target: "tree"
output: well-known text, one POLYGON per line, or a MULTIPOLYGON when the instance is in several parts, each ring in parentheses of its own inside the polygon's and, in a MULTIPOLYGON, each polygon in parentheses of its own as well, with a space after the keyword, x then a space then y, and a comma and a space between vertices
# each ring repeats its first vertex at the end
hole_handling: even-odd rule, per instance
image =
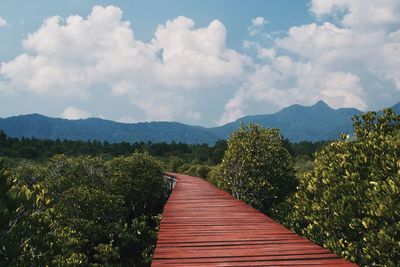
POLYGON ((199 177, 206 179, 208 178, 208 175, 211 169, 211 166, 206 164, 196 164, 186 163, 179 167, 178 170, 179 173, 183 173, 194 176, 199 177))
POLYGON ((211 172, 212 175, 211 180, 223 189, 229 191, 235 197, 246 202, 254 207, 267 213, 271 212, 272 207, 276 204, 281 202, 295 189, 296 183, 292 161, 288 152, 283 146, 283 141, 280 133, 278 129, 267 129, 255 124, 249 124, 241 127, 232 134, 227 142, 228 147, 226 151, 221 164, 211 172))
MULTIPOLYGON (((3 186, 8 191, 16 192, 18 199, 27 195, 31 205, 20 205, 8 220, 15 222, 5 235, 0 231, 0 266, 148 266, 156 239, 156 233, 160 218, 159 214, 165 202, 168 193, 159 162, 146 154, 136 153, 128 157, 120 157, 107 161, 99 157, 80 156, 75 158, 59 155, 51 158, 45 166, 25 164, 13 170, 12 176, 14 183, 10 189, 10 185, 3 186), (32 190, 27 186, 32 186, 32 190)), ((4 199, 0 199, 0 208, 4 199)))
POLYGON ((132 210, 130 217, 136 217, 140 215, 155 215, 161 212, 164 204, 167 198, 167 190, 166 185, 163 181, 163 173, 160 162, 156 160, 146 153, 134 153, 128 157, 117 157, 110 161, 106 165, 111 172, 110 181, 112 185, 110 190, 123 194, 124 198, 124 202, 128 209, 132 210))
POLYGON ((218 140, 215 144, 212 149, 211 158, 212 163, 217 164, 219 164, 222 160, 225 152, 227 148, 227 144, 225 140, 218 140))
POLYGON ((315 165, 314 169, 300 178, 299 190, 289 202, 293 210, 286 218, 289 226, 313 240, 333 250, 338 254, 362 265, 373 266, 400 266, 400 116, 389 110, 385 110, 381 115, 371 112, 354 118, 355 139, 351 140, 346 135, 339 141, 329 144, 316 154, 315 165))
MULTIPOLYGON (((18 198, 16 194, 12 192, 13 183, 10 179, 10 172, 5 168, 4 164, 4 160, 0 160, 0 231, 3 231, 9 228, 10 221, 14 214, 15 214, 19 204, 18 198)), ((0 132, 0 136, 1 134, 3 132, 0 132)))
POLYGON ((175 156, 171 156, 168 158, 168 162, 166 163, 166 167, 167 171, 173 172, 177 172, 180 166, 181 166, 186 162, 183 159, 175 156))
POLYGON ((0 245, 0 266, 16 265, 14 261, 22 252, 25 248, 25 242, 30 239, 32 227, 20 227, 33 211, 41 208, 49 202, 45 197, 46 190, 43 190, 40 186, 35 184, 31 185, 22 182, 15 177, 10 170, 5 167, 4 162, 0 159, 0 245))

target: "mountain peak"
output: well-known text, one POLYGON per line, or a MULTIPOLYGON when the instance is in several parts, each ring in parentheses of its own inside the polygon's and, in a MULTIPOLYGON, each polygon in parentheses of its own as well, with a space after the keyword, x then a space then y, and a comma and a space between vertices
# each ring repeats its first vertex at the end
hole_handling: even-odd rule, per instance
POLYGON ((294 113, 307 111, 311 112, 314 111, 315 113, 316 109, 318 111, 332 110, 332 108, 327 105, 324 101, 320 100, 314 104, 310 106, 305 106, 298 104, 294 104, 284 108, 281 110, 275 113, 276 114, 290 114, 294 113))
POLYGON ((400 113, 400 102, 398 103, 393 106, 392 105, 392 110, 393 108, 396 112, 400 113))
POLYGON ((329 105, 328 105, 322 100, 320 100, 313 105, 310 107, 323 108, 328 108, 330 109, 329 105))
MULTIPOLYGON (((30 119, 36 119, 41 118, 39 119, 46 118, 51 118, 44 115, 37 113, 32 113, 30 114, 21 114, 14 116, 9 117, 9 118, 30 119)), ((6 119, 5 117, 4 119, 6 119)))

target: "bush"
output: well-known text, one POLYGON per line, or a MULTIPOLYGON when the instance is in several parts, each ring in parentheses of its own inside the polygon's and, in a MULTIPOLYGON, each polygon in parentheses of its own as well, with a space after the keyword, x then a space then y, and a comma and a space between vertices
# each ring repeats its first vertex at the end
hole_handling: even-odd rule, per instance
POLYGON ((284 148, 282 138, 278 129, 267 129, 255 124, 251 124, 243 126, 232 134, 227 142, 228 147, 226 151, 220 166, 212 171, 211 179, 215 184, 223 189, 228 191, 235 197, 246 202, 256 208, 269 214, 272 210, 273 206, 283 201, 295 189, 296 183, 292 161, 288 151, 284 148))
POLYGON ((14 178, 21 183, 32 183, 45 189, 37 196, 31 209, 24 209, 24 214, 2 241, 10 249, 1 251, 0 265, 35 266, 144 266, 149 264, 156 239, 157 228, 160 220, 159 214, 167 198, 167 188, 163 181, 163 175, 160 163, 146 154, 136 153, 128 157, 119 157, 107 162, 99 157, 82 157, 72 158, 61 155, 52 158, 46 166, 33 168, 30 164, 18 168, 14 178))
POLYGON ((179 172, 190 175, 203 178, 206 179, 208 178, 211 168, 209 165, 201 164, 187 164, 189 163, 182 165, 178 170, 179 172))
POLYGON ((287 224, 297 231, 341 255, 362 265, 395 266, 400 266, 400 138, 400 117, 389 110, 385 110, 381 116, 372 112, 354 118, 355 138, 352 142, 346 137, 323 148, 316 156, 314 169, 303 176, 300 180, 299 190, 289 202, 293 209, 286 218, 287 224))
POLYGON ((178 172, 178 170, 181 166, 185 164, 185 161, 181 158, 174 156, 170 156, 168 159, 168 160, 165 165, 166 165, 166 170, 170 172, 178 172))

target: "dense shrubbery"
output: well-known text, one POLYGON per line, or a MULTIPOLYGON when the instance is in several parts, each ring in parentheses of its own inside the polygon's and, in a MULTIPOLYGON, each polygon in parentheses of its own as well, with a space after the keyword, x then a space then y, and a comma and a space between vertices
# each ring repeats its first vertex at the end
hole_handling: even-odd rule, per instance
POLYGON ((84 155, 97 156, 107 159, 117 156, 127 156, 135 152, 145 152, 159 159, 167 159, 170 157, 178 157, 184 159, 186 162, 197 161, 201 163, 208 161, 214 164, 220 163, 226 147, 226 142, 222 140, 217 142, 213 147, 206 144, 192 144, 194 145, 179 143, 153 143, 149 142, 131 143, 124 142, 118 143, 112 143, 95 141, 43 140, 35 138, 14 138, 8 137, 0 128, 0 157, 21 158, 39 161, 46 161, 51 157, 58 154, 64 154, 70 156, 80 156, 84 155))
POLYGON ((302 235, 332 250, 339 255, 365 266, 400 266, 400 116, 386 109, 382 114, 368 113, 354 118, 355 137, 343 136, 341 141, 314 144, 300 143, 294 145, 284 141, 283 145, 296 157, 295 171, 300 180, 297 189, 292 195, 294 183, 292 164, 287 152, 282 147, 282 141, 277 131, 253 125, 243 127, 233 134, 228 141, 228 148, 221 164, 210 171, 210 181, 257 208, 265 212, 302 235), (312 163, 308 152, 318 150, 312 163))
POLYGON ((211 181, 221 188, 230 192, 237 198, 246 202, 256 208, 265 212, 270 213, 273 206, 285 200, 288 195, 293 192, 296 186, 296 180, 294 175, 293 162, 288 152, 284 147, 282 138, 278 129, 266 129, 254 124, 250 124, 242 127, 233 133, 228 140, 228 146, 221 164, 217 168, 211 172, 211 181))
MULTIPOLYGON (((213 146, 203 145, 135 143, 110 144, 106 142, 57 141, 10 138, 0 131, 0 157, 5 157, 5 164, 11 168, 0 167, 0 265, 41 266, 45 265, 74 266, 78 265, 93 266, 141 266, 149 263, 159 221, 159 214, 166 199, 167 190, 162 179, 162 170, 190 174, 208 179, 257 208, 301 231, 303 227, 309 227, 309 217, 304 217, 305 208, 291 209, 296 201, 310 204, 313 199, 306 199, 300 191, 288 201, 284 201, 296 186, 295 171, 301 179, 301 190, 309 181, 301 175, 314 169, 313 152, 320 149, 325 142, 302 142, 293 144, 282 138, 278 130, 262 128, 254 124, 242 128, 233 134, 228 142, 220 141, 213 146), (158 163, 149 154, 162 161, 158 163), (133 151, 149 153, 142 154, 133 151), (67 154, 55 156, 60 153, 67 154)), ((304 231, 310 237, 322 243, 327 240, 318 236, 322 230, 312 235, 304 231)), ((327 153, 325 148, 319 154, 327 153)), ((319 169, 317 160, 315 169, 319 169)))
POLYGON ((7 217, 10 224, 2 224, 0 256, 0 265, 37 266, 53 265, 58 266, 140 266, 149 264, 159 221, 159 216, 167 196, 167 190, 162 177, 161 164, 146 154, 136 153, 127 157, 120 157, 107 161, 97 157, 84 157, 72 158, 60 155, 52 158, 45 166, 25 164, 8 174, 15 184, 2 186, 7 191, 25 192, 28 196, 17 194, 20 198, 19 204, 7 209, 12 211, 12 216, 4 216, 3 198, 1 204, 2 219, 7 217), (24 204, 24 198, 33 201, 29 204, 24 204))
MULTIPOLYGON (((167 162, 165 168, 170 171, 175 168, 170 164, 170 158, 175 159, 177 158, 183 162, 174 166, 179 166, 185 163, 190 164, 199 164, 214 165, 220 163, 227 148, 227 144, 225 140, 218 141, 212 146, 205 144, 194 144, 192 145, 180 143, 131 143, 124 142, 118 143, 112 143, 95 141, 43 140, 35 138, 14 138, 8 137, 0 128, 0 157, 6 157, 13 160, 26 159, 42 162, 46 162, 50 158, 58 154, 64 154, 68 156, 80 156, 84 155, 93 156, 99 156, 105 159, 111 159, 117 156, 127 156, 135 152, 148 153, 160 160, 167 162)), ((287 139, 283 139, 283 145, 293 157, 301 157, 308 160, 312 159, 313 153, 328 142, 309 142, 305 141, 297 143, 290 143, 287 139)))
POLYGON ((330 143, 332 141, 319 141, 315 142, 303 141, 296 143, 292 143, 288 140, 284 138, 284 146, 289 152, 292 156, 297 158, 299 157, 303 159, 312 159, 314 155, 314 153, 322 148, 326 145, 330 143))
POLYGON ((400 266, 400 117, 387 109, 381 117, 371 112, 355 118, 355 139, 351 141, 346 137, 341 141, 334 142, 317 152, 314 169, 300 177, 300 183, 298 191, 287 204, 293 209, 281 220, 300 233, 351 260, 363 265, 400 266))
POLYGON ((178 168, 178 172, 206 179, 210 178, 209 177, 209 173, 212 169, 213 168, 211 165, 203 164, 185 164, 178 168))

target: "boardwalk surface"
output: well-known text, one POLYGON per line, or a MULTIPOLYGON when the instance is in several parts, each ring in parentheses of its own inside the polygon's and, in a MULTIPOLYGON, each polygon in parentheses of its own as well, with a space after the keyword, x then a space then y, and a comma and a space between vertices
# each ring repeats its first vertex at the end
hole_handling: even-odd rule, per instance
POLYGON ((223 191, 218 189, 203 179, 184 175, 174 174, 178 181, 164 209, 160 230, 152 264, 153 267, 162 266, 274 266, 357 266, 340 258, 331 252, 293 233, 266 216, 223 191))

